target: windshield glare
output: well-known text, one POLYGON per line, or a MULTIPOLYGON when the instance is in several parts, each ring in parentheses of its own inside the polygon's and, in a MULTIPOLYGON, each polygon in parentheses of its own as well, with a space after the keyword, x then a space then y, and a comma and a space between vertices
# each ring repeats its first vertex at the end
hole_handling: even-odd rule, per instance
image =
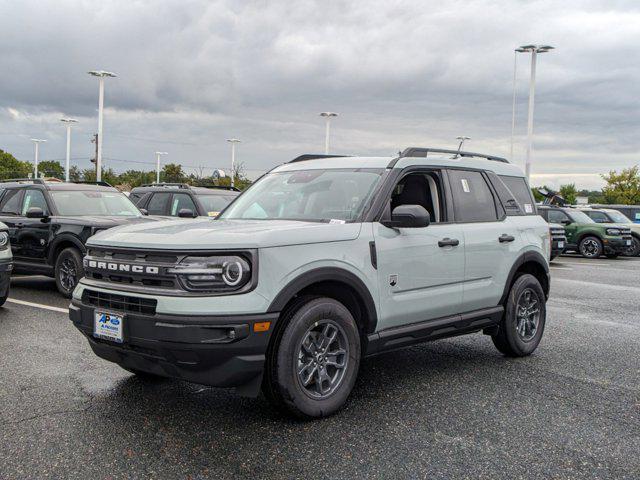
POLYGON ((97 215, 120 216, 141 216, 141 212, 134 205, 125 195, 119 192, 83 191, 52 191, 51 194, 59 214, 65 216, 84 216, 97 215))
POLYGON ((607 213, 613 222, 618 223, 633 223, 629 218, 622 213, 618 211, 608 211, 607 213))
POLYGON ((579 223, 597 223, 584 213, 584 212, 576 210, 571 210, 570 212, 566 212, 571 218, 574 222, 579 223))
POLYGON ((226 219, 284 219, 310 221, 328 221, 335 220, 347 222, 355 220, 360 215, 379 180, 383 171, 382 169, 331 169, 327 170, 307 170, 287 172, 278 172, 267 174, 236 200, 219 218, 226 219))

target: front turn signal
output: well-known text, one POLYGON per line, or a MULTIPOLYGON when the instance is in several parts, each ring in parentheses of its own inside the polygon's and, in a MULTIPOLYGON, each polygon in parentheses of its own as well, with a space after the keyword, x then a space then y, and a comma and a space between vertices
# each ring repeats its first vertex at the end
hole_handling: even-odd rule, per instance
POLYGON ((255 322, 253 326, 253 331, 256 332, 264 332, 269 330, 270 328, 270 323, 272 322, 255 322))

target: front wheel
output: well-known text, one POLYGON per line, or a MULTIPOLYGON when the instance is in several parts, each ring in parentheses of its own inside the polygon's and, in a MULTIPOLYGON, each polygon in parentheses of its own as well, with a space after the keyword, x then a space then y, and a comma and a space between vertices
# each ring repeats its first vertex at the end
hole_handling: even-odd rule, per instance
POLYGON ((493 343, 500 352, 507 356, 518 357, 530 355, 538 346, 542 337, 546 321, 546 298, 543 290, 539 282, 533 275, 525 274, 518 277, 512 285, 505 307, 504 317, 496 334, 492 336, 493 343))
POLYGON ((55 265, 55 275, 56 285, 60 293, 66 297, 70 298, 80 279, 84 276, 84 272, 81 253, 75 248, 71 247, 63 250, 57 257, 55 265))
POLYGON ((358 329, 353 317, 345 306, 332 298, 322 297, 310 297, 300 301, 281 318, 282 323, 280 332, 268 354, 263 385, 264 394, 277 406, 300 418, 314 418, 327 416, 337 411, 344 405, 354 385, 359 368, 361 347, 358 329))
POLYGON ((598 237, 592 236, 585 236, 580 242, 578 248, 579 252, 583 257, 591 259, 594 258, 599 258, 603 252, 603 248, 602 243, 598 237))

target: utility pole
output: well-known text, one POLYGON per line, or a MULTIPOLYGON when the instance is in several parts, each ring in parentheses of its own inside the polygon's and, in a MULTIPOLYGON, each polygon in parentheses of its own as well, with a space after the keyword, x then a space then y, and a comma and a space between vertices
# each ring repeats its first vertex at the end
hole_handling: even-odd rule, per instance
POLYGON ((104 98, 104 81, 105 77, 117 77, 114 73, 101 70, 97 71, 89 71, 88 74, 99 78, 99 91, 98 114, 98 129, 97 142, 96 165, 96 180, 101 182, 102 162, 102 153, 103 131, 103 120, 104 98))
POLYGON ((95 151, 94 155, 96 155, 90 161, 95 164, 96 180, 97 178, 97 171, 98 173, 97 167, 98 147, 98 135, 97 133, 92 136, 91 144, 92 142, 95 146, 95 151))
POLYGON ((34 177, 35 179, 39 178, 38 175, 39 150, 39 144, 47 141, 46 140, 33 138, 32 138, 31 141, 34 142, 35 147, 34 154, 34 177))
POLYGON ((71 118, 62 118, 61 122, 65 123, 66 127, 66 153, 65 176, 65 181, 68 182, 70 181, 69 173, 70 169, 70 162, 71 140, 71 127, 73 123, 77 123, 78 120, 71 118))
POLYGON ((164 155, 168 155, 168 152, 163 152, 157 151, 155 152, 157 159, 156 178, 156 183, 160 184, 160 157, 164 155))

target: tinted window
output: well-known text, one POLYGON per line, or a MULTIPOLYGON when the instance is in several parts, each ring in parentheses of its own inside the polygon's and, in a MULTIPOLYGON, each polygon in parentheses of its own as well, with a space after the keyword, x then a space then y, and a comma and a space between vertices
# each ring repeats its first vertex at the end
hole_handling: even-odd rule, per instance
POLYGON ((50 192, 51 197, 55 205, 59 215, 72 216, 104 215, 115 216, 141 216, 140 212, 128 198, 124 194, 114 191, 72 191, 60 190, 50 192))
POLYGON ((32 189, 28 189, 25 194, 22 210, 22 215, 24 216, 30 208, 41 208, 44 213, 49 214, 48 209, 44 195, 41 190, 32 189))
POLYGON ((202 205, 205 211, 208 216, 216 216, 228 205, 232 202, 236 195, 198 195, 198 199, 202 205))
POLYGON ((144 195, 143 193, 130 193, 129 198, 133 203, 137 205, 141 199, 144 195))
POLYGON ((525 214, 535 215, 536 213, 532 196, 531 191, 523 177, 505 176, 500 176, 501 179, 511 192, 520 205, 525 214))
POLYGON ((497 221, 497 217, 495 201, 492 193, 488 185, 483 176, 480 172, 459 170, 450 170, 449 175, 454 203, 454 209, 456 221, 461 222, 472 222, 497 221))
POLYGON ((570 221, 569 217, 563 212, 559 210, 549 210, 548 213, 548 223, 552 223, 563 224, 561 223, 566 222, 570 221))
POLYGON ((594 211, 585 211, 584 213, 597 223, 610 223, 610 221, 607 216, 607 215, 602 212, 594 211))
POLYGON ((8 190, 4 196, 0 205, 0 213, 7 214, 20 215, 21 211, 22 203, 23 190, 8 190))
POLYGON ((169 193, 156 193, 152 195, 146 209, 149 215, 167 215, 167 203, 171 194, 169 193))
POLYGON ((197 210, 193 201, 189 195, 182 193, 174 194, 172 199, 172 203, 170 211, 170 216, 178 216, 180 210, 185 209, 191 210, 195 214, 197 214, 197 210))

